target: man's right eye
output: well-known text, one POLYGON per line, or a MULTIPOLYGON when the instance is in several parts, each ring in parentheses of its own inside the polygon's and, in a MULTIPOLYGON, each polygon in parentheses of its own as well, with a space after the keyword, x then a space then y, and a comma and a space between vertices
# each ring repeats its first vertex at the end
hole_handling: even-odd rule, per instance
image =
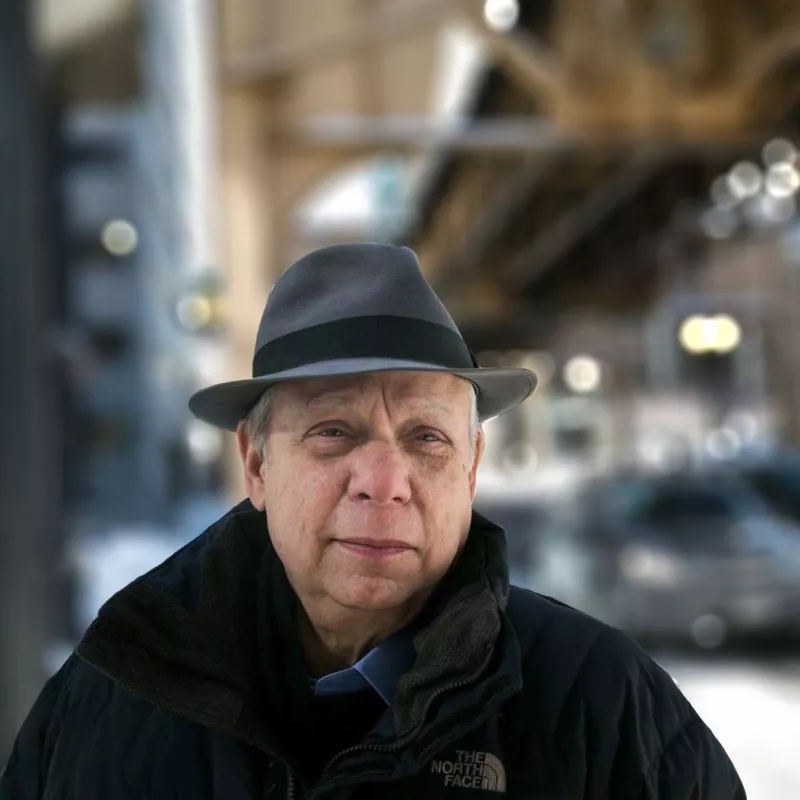
POLYGON ((315 434, 324 438, 340 438, 344 436, 344 432, 340 429, 336 428, 326 428, 319 431, 315 434))

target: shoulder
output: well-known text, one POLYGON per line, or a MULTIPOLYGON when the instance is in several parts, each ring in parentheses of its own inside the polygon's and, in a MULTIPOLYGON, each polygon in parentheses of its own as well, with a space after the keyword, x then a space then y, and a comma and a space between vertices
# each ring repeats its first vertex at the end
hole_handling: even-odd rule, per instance
POLYGON ((199 726, 175 715, 166 712, 127 689, 122 685, 76 655, 72 655, 54 681, 58 679, 57 694, 53 696, 53 710, 50 734, 59 744, 56 751, 63 756, 72 750, 74 743, 80 742, 80 748, 85 752, 92 750, 101 751, 111 746, 120 747, 135 740, 140 744, 157 730, 169 735, 193 736, 199 726))
POLYGON ((621 696, 626 706, 635 706, 668 728, 678 728, 692 720, 694 712, 668 673, 632 639, 622 632, 555 599, 512 586, 507 609, 508 617, 520 643, 524 679, 526 683, 534 682, 556 688, 609 715, 619 713, 621 696))
POLYGON ((551 764, 582 796, 597 797, 674 798, 694 797, 721 800, 744 800, 744 790, 728 755, 665 670, 626 634, 554 599, 512 587, 507 608, 508 619, 520 643, 523 685, 520 696, 515 697, 506 716, 513 719, 511 735, 526 750, 543 754, 542 763, 551 764))
POLYGON ((57 730, 51 730, 52 748, 51 776, 59 786, 91 786, 100 764, 110 767, 132 785, 138 785, 143 764, 161 765, 165 758, 181 758, 201 747, 204 739, 203 729, 194 723, 165 711, 129 691, 123 686, 77 656, 73 656, 70 670, 61 687, 57 730), (129 756, 132 752, 139 754, 133 761, 129 756))
POLYGON ((154 706, 142 700, 93 666, 85 662, 77 655, 73 654, 62 669, 57 702, 61 711, 61 718, 65 727, 80 726, 86 721, 92 720, 92 727, 103 726, 106 718, 116 720, 117 723, 130 720, 139 722, 146 716, 156 710, 154 706))
POLYGON ((523 687, 514 704, 523 714, 516 717, 519 740, 545 739, 553 749, 551 755, 569 775, 588 769, 597 777, 623 762, 626 777, 642 779, 657 763, 671 742, 702 723, 667 672, 624 633, 556 600, 521 589, 512 588, 506 613, 520 643, 523 687))

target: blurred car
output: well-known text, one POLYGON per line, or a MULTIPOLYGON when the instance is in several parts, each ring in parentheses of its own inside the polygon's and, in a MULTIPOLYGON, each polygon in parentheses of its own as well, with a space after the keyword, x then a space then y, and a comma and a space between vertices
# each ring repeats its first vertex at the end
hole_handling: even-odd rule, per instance
POLYGON ((765 458, 741 463, 734 470, 744 482, 768 504, 773 511, 788 520, 800 524, 800 454, 785 452, 765 458))
POLYGON ((554 575, 540 588, 637 637, 648 641, 688 637, 705 648, 719 646, 731 635, 785 631, 800 634, 800 528, 777 513, 736 476, 721 472, 664 476, 632 475, 597 481, 584 490, 562 518, 562 531, 549 539, 543 571, 554 575))

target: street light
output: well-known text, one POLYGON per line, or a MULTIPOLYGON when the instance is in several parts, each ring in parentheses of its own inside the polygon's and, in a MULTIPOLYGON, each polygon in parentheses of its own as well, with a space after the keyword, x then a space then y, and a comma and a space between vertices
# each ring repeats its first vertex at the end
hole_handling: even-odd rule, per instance
POLYGON ((696 315, 690 316, 681 325, 679 331, 679 341, 684 350, 693 355, 698 355, 711 353, 724 354, 730 353, 738 347, 742 337, 741 326, 732 316, 723 314, 711 317, 696 315))

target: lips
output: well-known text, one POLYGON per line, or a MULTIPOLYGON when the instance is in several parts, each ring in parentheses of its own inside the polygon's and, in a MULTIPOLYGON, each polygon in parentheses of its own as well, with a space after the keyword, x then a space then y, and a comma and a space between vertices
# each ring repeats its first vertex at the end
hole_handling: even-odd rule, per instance
POLYGON ((413 550, 408 544, 399 540, 369 539, 359 538, 357 539, 337 540, 338 544, 350 552, 361 556, 377 558, 398 555, 413 550))
POLYGON ((403 549, 411 549, 409 544, 401 540, 385 539, 357 538, 339 539, 341 543, 378 548, 403 549))

